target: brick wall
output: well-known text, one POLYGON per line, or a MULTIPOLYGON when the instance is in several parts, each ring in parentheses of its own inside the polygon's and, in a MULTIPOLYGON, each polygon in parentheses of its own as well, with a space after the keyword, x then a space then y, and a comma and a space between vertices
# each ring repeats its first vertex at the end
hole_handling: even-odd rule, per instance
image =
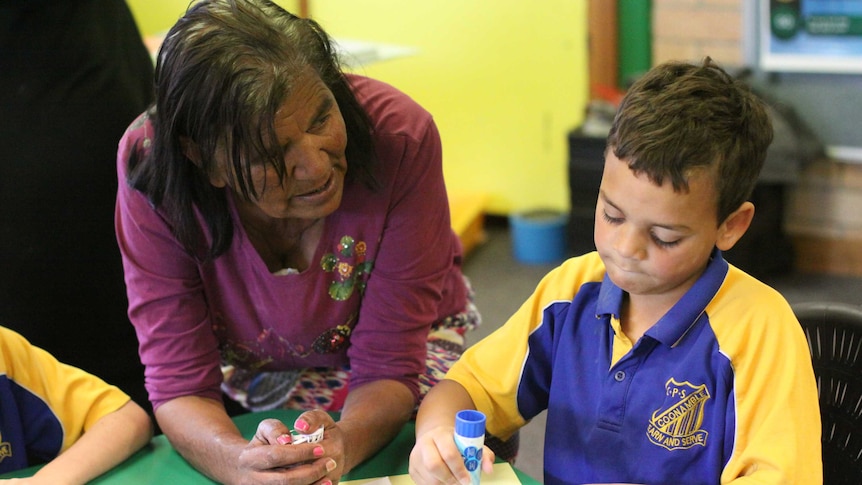
MULTIPOLYGON (((796 255, 797 270, 862 276, 862 165, 826 159, 815 162, 805 168, 798 184, 788 188, 784 221, 786 230, 792 238, 796 255)), ((697 61, 708 55, 725 67, 739 67, 744 64, 743 27, 743 2, 752 0, 652 0, 653 64, 669 60, 697 61)))
POLYGON ((799 183, 789 190, 785 218, 785 228, 792 237, 797 255, 796 264, 798 270, 862 276, 862 165, 825 159, 813 163, 804 169, 799 183))
POLYGON ((653 52, 653 62, 658 63, 668 60, 698 60, 708 55, 721 65, 730 66, 742 66, 744 57, 741 41, 743 24, 742 14, 743 10, 742 0, 653 0, 652 6, 653 52))

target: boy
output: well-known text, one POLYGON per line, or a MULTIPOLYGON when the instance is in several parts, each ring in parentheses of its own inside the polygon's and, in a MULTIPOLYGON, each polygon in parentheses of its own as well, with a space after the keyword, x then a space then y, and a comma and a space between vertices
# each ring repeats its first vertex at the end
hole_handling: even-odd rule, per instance
POLYGON ((6 473, 42 463, 48 463, 22 483, 38 484, 84 484, 117 465, 146 444, 152 435, 152 424, 146 412, 119 389, 77 368, 60 363, 44 350, 33 346, 20 334, 0 326, 0 473, 6 473))
MULTIPOLYGON (((794 483, 809 485, 822 483, 818 397, 806 340, 787 302, 777 292, 727 263, 721 256, 747 231, 755 210, 749 198, 772 138, 771 124, 762 102, 707 57, 700 66, 672 62, 654 68, 632 86, 618 108, 609 136, 596 212, 595 252, 571 259, 547 275, 524 305, 499 330, 471 348, 427 396, 419 410, 410 474, 418 484, 470 482, 452 438, 455 412, 472 407, 487 414, 487 432, 505 438, 543 410, 547 410, 544 458, 544 484, 616 482, 661 484, 794 483)), ((489 470, 493 458, 486 448, 485 469, 489 470)))

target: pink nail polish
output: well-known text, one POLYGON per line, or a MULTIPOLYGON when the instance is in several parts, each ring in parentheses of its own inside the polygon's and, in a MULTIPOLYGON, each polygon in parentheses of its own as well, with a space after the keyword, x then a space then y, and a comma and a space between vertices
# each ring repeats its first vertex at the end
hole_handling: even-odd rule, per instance
POLYGON ((291 443, 291 438, 289 434, 283 434, 277 437, 277 442, 282 445, 286 445, 291 443))
POLYGON ((318 457, 323 456, 324 452, 325 453, 324 449, 320 446, 318 446, 314 448, 313 451, 314 456, 318 457))
POLYGON ((309 424, 303 420, 297 420, 294 424, 294 428, 300 431, 306 432, 309 428, 309 424))

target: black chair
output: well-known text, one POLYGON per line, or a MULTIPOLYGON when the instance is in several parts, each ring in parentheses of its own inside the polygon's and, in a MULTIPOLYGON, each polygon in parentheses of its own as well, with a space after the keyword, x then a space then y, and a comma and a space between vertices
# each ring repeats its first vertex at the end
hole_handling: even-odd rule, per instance
POLYGON ((817 383, 821 412, 824 485, 862 485, 862 306, 828 302, 808 302, 793 305, 793 309, 805 332, 810 350, 817 383))

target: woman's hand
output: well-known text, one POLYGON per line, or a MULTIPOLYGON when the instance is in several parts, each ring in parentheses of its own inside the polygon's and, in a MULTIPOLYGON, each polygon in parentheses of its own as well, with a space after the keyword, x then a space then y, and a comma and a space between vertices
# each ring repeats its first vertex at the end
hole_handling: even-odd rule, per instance
MULTIPOLYGON (((461 454, 454 441, 454 427, 445 425, 432 428, 417 437, 415 446, 411 452, 409 462, 409 473, 412 479, 419 485, 428 484, 451 484, 460 483, 466 485, 471 483, 470 475, 465 466, 461 454)), ((482 453, 482 468, 485 473, 492 473, 495 454, 486 446, 482 453)))
MULTIPOLYGON (((217 482, 228 484, 257 484, 324 485, 329 481, 337 462, 327 453, 331 447, 336 457, 341 454, 339 441, 297 444, 290 444, 288 427, 278 420, 267 419, 260 422, 254 436, 249 440, 245 439, 225 411, 221 402, 200 397, 186 396, 168 401, 156 409, 156 416, 163 431, 173 446, 192 466, 217 482)), ((326 418, 331 426, 332 420, 323 412, 320 421, 308 424, 316 426, 326 418)))
MULTIPOLYGON (((328 451, 342 449, 337 440, 329 439, 325 430, 323 442, 292 444, 290 429, 277 419, 267 419, 260 422, 255 434, 239 456, 238 463, 239 467, 250 471, 249 478, 257 476, 260 480, 253 483, 267 483, 270 478, 279 480, 278 483, 304 484, 318 483, 323 484, 332 483, 337 467, 337 462, 333 455, 338 456, 341 451, 328 451)), ((307 430, 312 433, 319 425, 312 426, 301 417, 293 426, 299 431, 307 430)), ((316 416, 318 420, 327 421, 330 428, 334 428, 333 420, 325 412, 313 411, 315 415, 319 414, 326 417, 316 416)))
MULTIPOLYGON (((345 437, 343 432, 329 414, 321 410, 304 411, 294 422, 294 430, 303 435, 311 434, 320 428, 324 429, 322 442, 314 443, 305 443, 290 446, 303 447, 312 447, 315 452, 321 452, 320 458, 324 459, 327 473, 325 479, 320 483, 324 484, 328 481, 332 483, 338 483, 342 474, 345 473, 345 437)), ((283 435, 279 438, 283 441, 290 438, 283 435)))

